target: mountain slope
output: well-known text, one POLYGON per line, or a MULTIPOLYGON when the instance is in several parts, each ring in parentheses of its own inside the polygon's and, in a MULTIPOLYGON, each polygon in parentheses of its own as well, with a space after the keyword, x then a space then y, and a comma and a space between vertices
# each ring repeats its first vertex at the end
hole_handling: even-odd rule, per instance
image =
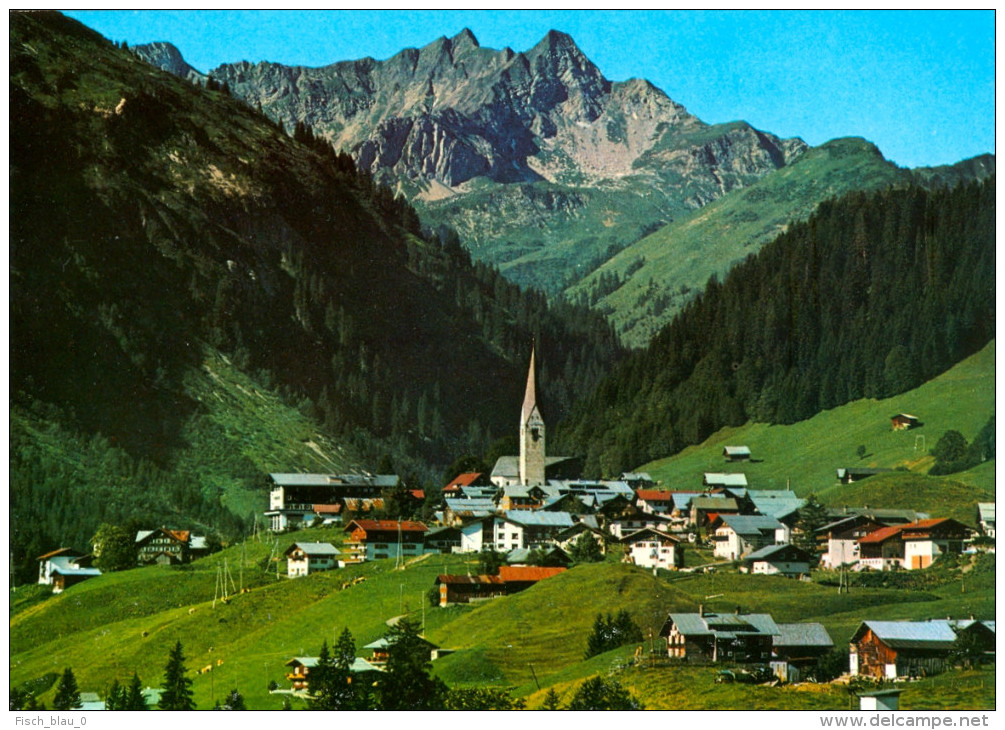
POLYGON ((970 442, 995 412, 995 342, 920 387, 888 398, 856 400, 791 425, 752 423, 721 429, 700 444, 686 448, 676 455, 638 466, 672 490, 686 490, 701 484, 704 471, 743 471, 752 489, 791 489, 802 496, 812 493, 833 506, 868 504, 872 506, 912 508, 973 523, 976 503, 994 495, 994 460, 969 472, 937 478, 924 476, 935 459, 928 453, 947 430, 958 430, 970 442), (836 468, 882 468, 904 470, 849 485, 837 485, 836 468), (724 445, 748 444, 755 460, 744 464, 723 464, 722 452, 724 445), (908 431, 891 431, 889 417, 898 411, 918 414, 924 425, 908 431), (858 446, 865 446, 864 456, 857 455, 858 446))
MULTIPOLYGON (((550 308, 542 294, 520 291, 487 266, 474 266, 455 238, 419 237, 415 212, 323 143, 293 139, 241 102, 166 75, 62 15, 17 12, 11 16, 11 147, 11 408, 25 410, 28 426, 14 489, 19 495, 12 515, 21 526, 20 547, 39 540, 77 539, 96 523, 103 508, 93 484, 113 475, 142 486, 150 474, 156 498, 140 512, 205 520, 233 534, 219 508, 221 496, 245 520, 266 469, 375 468, 383 457, 420 484, 462 453, 483 453, 492 440, 515 429, 530 343, 537 337, 541 396, 549 420, 556 421, 621 355, 615 339, 601 316, 561 304, 550 308), (75 475, 81 513, 75 525, 64 507, 44 532, 20 510, 44 511, 53 505, 31 499, 41 489, 51 498, 61 490, 60 454, 36 447, 35 434, 50 428, 99 444, 110 466, 75 475), (268 421, 258 439, 254 419, 268 421)), ((117 517, 136 516, 130 504, 107 505, 117 517)))
MULTIPOLYGON (((303 122, 357 159, 359 166, 408 195, 428 224, 451 224, 480 260, 503 265, 511 280, 538 286, 553 294, 608 256, 607 248, 619 249, 651 227, 680 216, 793 161, 807 148, 800 140, 782 140, 742 123, 707 126, 646 81, 609 82, 567 35, 553 30, 526 52, 482 48, 467 29, 451 39, 441 38, 420 49, 407 49, 386 60, 344 61, 320 68, 290 67, 268 62, 224 64, 210 73, 239 97, 290 127, 303 122), (549 260, 545 268, 537 265, 541 255, 549 260)), ((139 46, 139 53, 167 70, 179 68, 159 47, 139 46)))
POLYGON ((700 442, 720 428, 753 420, 768 423, 793 423, 852 400, 892 395, 913 388, 982 348, 994 337, 994 177, 984 182, 931 192, 915 187, 866 195, 858 192, 824 204, 804 223, 799 223, 729 273, 722 284, 712 278, 704 290, 653 338, 648 349, 634 353, 598 387, 560 434, 563 447, 585 450, 588 471, 613 474, 700 442))

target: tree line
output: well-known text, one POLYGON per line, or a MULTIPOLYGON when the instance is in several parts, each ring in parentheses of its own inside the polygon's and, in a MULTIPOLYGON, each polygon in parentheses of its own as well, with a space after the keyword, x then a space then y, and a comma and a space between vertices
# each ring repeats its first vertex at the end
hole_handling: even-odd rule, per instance
POLYGON ((913 187, 870 194, 856 193, 824 203, 808 221, 792 225, 786 233, 730 271, 723 282, 712 276, 702 293, 653 338, 648 349, 632 353, 583 401, 559 433, 560 448, 585 453, 587 474, 614 474, 701 442, 718 429, 747 422, 792 423, 855 399, 887 397, 917 387, 983 347, 994 335, 995 179, 990 179, 932 191, 913 187))

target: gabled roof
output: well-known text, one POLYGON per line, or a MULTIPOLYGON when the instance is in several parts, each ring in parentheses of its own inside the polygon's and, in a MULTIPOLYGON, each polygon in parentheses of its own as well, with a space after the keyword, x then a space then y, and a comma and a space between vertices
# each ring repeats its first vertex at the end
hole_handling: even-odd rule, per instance
POLYGON ((902 525, 892 526, 881 528, 862 537, 856 541, 860 544, 878 544, 895 537, 898 537, 901 531, 902 525))
POLYGON ((749 446, 725 446, 723 452, 726 456, 750 456, 751 452, 749 446))
POLYGON ((636 481, 652 482, 653 481, 651 477, 648 473, 644 472, 633 473, 631 472, 625 472, 620 475, 619 480, 627 482, 636 481))
POLYGON ((573 526, 574 522, 570 514, 566 512, 553 512, 518 510, 509 510, 505 512, 505 520, 524 526, 543 526, 556 527, 560 528, 573 526))
MULTIPOLYGON (((393 645, 394 642, 389 641, 386 637, 382 637, 366 645, 361 648, 370 649, 386 649, 393 645)), ((437 648, 437 646, 421 635, 416 637, 423 643, 433 648, 437 648)))
POLYGON ((442 574, 437 577, 435 583, 439 584, 458 585, 501 585, 505 582, 497 575, 456 575, 442 574))
POLYGON ((391 531, 396 532, 400 529, 401 533, 423 533, 427 531, 427 527, 423 523, 409 520, 386 520, 358 519, 350 522, 343 530, 348 533, 354 525, 358 528, 367 531, 371 531, 386 532, 391 531))
POLYGON ((735 499, 722 496, 713 496, 701 496, 692 498, 690 504, 692 509, 721 512, 737 512, 739 508, 735 499))
POLYGON ((445 535, 453 534, 459 537, 461 533, 460 528, 455 526, 446 525, 428 529, 424 535, 424 539, 428 540, 441 537, 445 535))
POLYGON ((784 558, 790 560, 794 558, 801 562, 805 561, 808 562, 811 556, 805 551, 795 545, 787 544, 781 544, 779 545, 771 545, 763 547, 747 555, 744 559, 745 562, 780 560, 784 558))
POLYGON ((296 548, 302 550, 306 555, 320 557, 337 555, 340 551, 329 543, 319 542, 295 542, 283 553, 288 555, 296 548))
POLYGON ((703 492, 672 492, 673 507, 677 510, 683 510, 689 508, 691 502, 693 498, 703 496, 703 492))
POLYGON ((269 475, 276 486, 365 486, 379 488, 397 486, 400 481, 398 475, 340 474, 308 473, 273 473, 269 475))
POLYGON ((746 515, 720 514, 719 519, 729 528, 739 535, 758 535, 767 530, 776 530, 784 527, 778 520, 773 517, 764 515, 746 515))
POLYGON ((342 510, 342 503, 337 503, 335 504, 313 504, 312 507, 313 512, 317 514, 340 514, 342 510))
POLYGON ((61 548, 57 549, 39 556, 38 556, 37 560, 46 560, 57 556, 64 555, 71 555, 75 552, 72 548, 66 547, 61 548))
POLYGON ((484 475, 480 472, 470 472, 457 475, 444 489, 448 489, 456 487, 469 486, 480 480, 484 475))
POLYGON ((984 522, 995 522, 995 503, 978 503, 979 519, 984 522))
POLYGON ((764 515, 768 515, 780 519, 800 509, 806 504, 806 500, 799 498, 792 492, 788 490, 748 490, 747 495, 757 511, 764 515))
POLYGON ((779 633, 773 637, 773 645, 777 647, 830 647, 834 646, 831 638, 823 625, 819 623, 777 623, 779 633))
POLYGON ((504 583, 517 582, 534 582, 552 577, 566 571, 564 567, 511 566, 505 565, 500 567, 498 576, 504 583))
MULTIPOLYGON (((372 671, 385 671, 360 657, 355 657, 352 664, 350 666, 349 671, 353 673, 358 673, 372 671)), ((309 669, 317 666, 320 657, 295 657, 286 662, 284 666, 294 666, 301 665, 309 669)))
POLYGON ((66 556, 57 556, 49 559, 51 571, 63 575, 92 576, 98 576, 102 574, 98 568, 80 567, 74 562, 79 558, 66 556))
POLYGON ((727 638, 732 636, 758 634, 774 635, 780 633, 778 627, 769 614, 723 614, 707 613, 703 615, 698 613, 672 613, 668 617, 660 633, 661 636, 669 636, 671 626, 676 626, 679 633, 688 636, 707 636, 716 635, 727 638))
POLYGON ((651 540, 655 538, 661 541, 675 544, 680 542, 680 539, 663 531, 650 527, 645 527, 621 538, 621 542, 627 544, 636 542, 644 539, 651 540))
POLYGON ((638 499, 650 502, 671 502, 673 499, 673 493, 667 490, 656 490, 640 489, 636 491, 638 499))
POLYGON ((946 621, 872 621, 862 622, 851 640, 853 644, 860 639, 867 629, 872 631, 877 638, 891 648, 897 649, 952 648, 957 638, 955 633, 946 621))
POLYGON ((748 485, 746 477, 744 473, 704 473, 704 484, 711 486, 726 486, 747 487, 748 485))

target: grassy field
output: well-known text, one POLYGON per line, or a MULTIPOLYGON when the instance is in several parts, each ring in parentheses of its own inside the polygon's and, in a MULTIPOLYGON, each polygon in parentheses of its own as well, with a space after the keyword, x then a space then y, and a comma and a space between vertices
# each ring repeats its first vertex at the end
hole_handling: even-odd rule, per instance
MULTIPOLYGON (((779 621, 816 620, 825 624, 838 647, 844 645, 861 620, 975 615, 994 616, 994 561, 967 570, 932 569, 884 586, 854 586, 847 594, 824 582, 799 582, 771 576, 745 576, 725 570, 714 574, 659 574, 612 562, 578 566, 519 594, 477 604, 439 609, 423 604, 437 574, 477 572, 475 556, 427 556, 397 571, 389 561, 378 561, 295 580, 276 576, 270 543, 250 541, 195 562, 188 568, 151 567, 106 575, 71 588, 59 596, 44 597, 32 586, 12 595, 10 678, 11 687, 72 666, 82 691, 103 692, 112 679, 127 680, 135 670, 146 685, 159 686, 169 650, 177 640, 182 640, 198 708, 208 708, 231 687, 239 688, 251 709, 279 709, 283 696, 267 692, 270 680, 286 687, 284 663, 293 656, 315 655, 324 639, 330 642, 347 626, 354 635, 359 656, 363 645, 385 634, 388 619, 405 614, 425 627, 426 636, 440 647, 456 651, 434 662, 434 672, 452 687, 496 685, 526 698, 531 709, 539 705, 548 686, 567 696, 586 676, 615 672, 653 709, 767 708, 840 709, 847 698, 840 689, 735 687, 725 689, 713 683, 711 668, 630 667, 634 645, 583 661, 586 641, 596 615, 627 608, 643 631, 645 648, 659 644, 658 633, 669 611, 694 611, 702 603, 708 610, 769 612, 779 621), (250 590, 213 605, 217 574, 225 563, 235 581, 250 590), (196 673, 211 665, 213 672, 196 673)), ((993 683, 986 671, 954 684, 949 680, 917 698, 938 707, 985 708, 993 703, 993 683)), ((295 534, 297 540, 340 540, 338 531, 315 529, 295 534)), ((287 535, 278 543, 281 552, 295 537, 287 535)), ((52 689, 40 699, 50 704, 52 689)))
POLYGON ((948 429, 957 429, 970 441, 995 411, 994 389, 995 342, 932 381, 912 391, 884 400, 863 399, 819 414, 805 421, 787 426, 753 423, 721 430, 704 442, 669 458, 638 467, 674 491, 699 488, 704 471, 744 472, 753 489, 782 489, 787 486, 800 495, 816 493, 824 502, 835 506, 868 504, 875 507, 911 507, 974 523, 974 503, 994 500, 994 462, 987 462, 970 471, 939 478, 925 476, 934 461, 928 452, 948 429), (840 467, 882 467, 907 471, 874 477, 846 487, 837 484, 836 469, 840 467), (749 445, 754 460, 747 464, 724 464, 722 449, 726 445, 749 445), (908 431, 893 432, 890 427, 890 416, 901 411, 917 415, 925 425, 908 431), (866 446, 865 459, 857 455, 858 446, 866 446))

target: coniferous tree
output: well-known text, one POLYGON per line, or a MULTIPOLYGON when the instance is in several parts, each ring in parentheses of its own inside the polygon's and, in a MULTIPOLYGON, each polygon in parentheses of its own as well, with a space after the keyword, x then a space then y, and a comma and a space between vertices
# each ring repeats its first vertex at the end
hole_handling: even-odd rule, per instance
POLYGON ((390 628, 386 636, 388 643, 388 659, 385 672, 376 689, 377 709, 388 710, 429 710, 442 709, 447 688, 442 681, 430 675, 431 666, 429 645, 419 635, 415 627, 406 617, 390 628))
POLYGON ((117 679, 114 679, 106 693, 105 706, 105 710, 113 711, 118 710, 123 710, 128 709, 125 707, 127 696, 127 692, 126 688, 120 685, 117 679))
POLYGON ((71 668, 67 667, 62 675, 53 700, 53 708, 59 710, 79 709, 82 705, 80 695, 75 678, 71 668))
POLYGON ((577 690, 569 704, 567 710, 644 710, 644 705, 627 690, 623 688, 616 679, 606 679, 599 677, 592 677, 584 682, 577 690))
POLYGON ((124 709, 131 711, 141 711, 149 709, 142 691, 142 683, 135 671, 125 697, 125 705, 124 709))
POLYGON ((165 670, 164 683, 164 688, 158 707, 163 710, 194 710, 195 706, 192 699, 191 680, 186 674, 182 644, 179 640, 171 651, 165 670))
POLYGON ((551 687, 546 694, 544 702, 542 705, 541 709, 552 711, 561 709, 560 704, 560 700, 553 686, 551 687))

